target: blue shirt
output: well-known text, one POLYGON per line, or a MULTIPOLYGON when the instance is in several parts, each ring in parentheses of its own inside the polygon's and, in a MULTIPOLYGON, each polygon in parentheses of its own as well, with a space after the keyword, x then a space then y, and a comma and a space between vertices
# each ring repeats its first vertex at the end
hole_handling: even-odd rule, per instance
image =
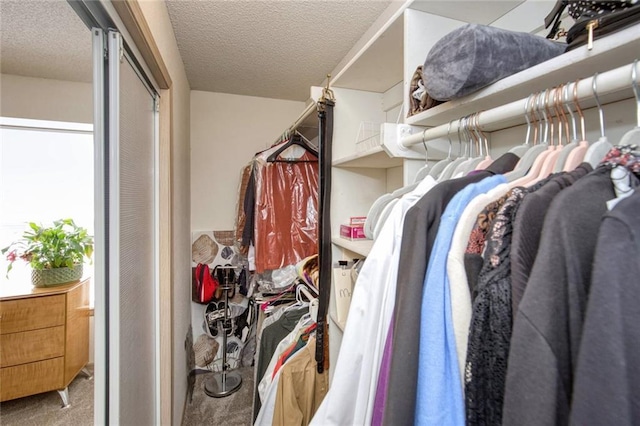
POLYGON ((501 174, 484 179, 477 183, 468 185, 453 197, 444 211, 430 257, 424 282, 421 315, 418 382, 415 421, 416 425, 436 425, 440 426, 457 425, 465 426, 464 398, 457 356, 455 338, 452 319, 450 294, 446 263, 456 225, 465 208, 473 198, 492 189, 507 180, 501 174))

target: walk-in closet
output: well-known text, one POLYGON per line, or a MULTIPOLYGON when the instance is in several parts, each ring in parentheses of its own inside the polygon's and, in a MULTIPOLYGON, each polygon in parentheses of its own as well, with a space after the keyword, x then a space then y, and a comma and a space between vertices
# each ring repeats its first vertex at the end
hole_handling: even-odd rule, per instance
MULTIPOLYGON (((2 33, 0 125, 16 119, 41 119, 66 105, 63 122, 83 122, 93 108, 96 256, 92 281, 98 282, 90 327, 95 344, 89 365, 95 370, 93 423, 251 426, 640 425, 640 397, 635 385, 640 372, 640 299, 637 295, 640 267, 640 1, 504 0, 369 0, 301 1, 67 0, 93 35, 93 101, 88 98, 89 84, 13 67, 18 53, 42 67, 31 36, 2 33), (138 99, 120 80, 124 63, 152 96, 147 107, 125 114, 119 102, 138 99), (146 118, 149 143, 128 146, 122 129, 146 118), (120 200, 146 205, 145 219, 126 212, 120 200), (122 164, 137 178, 119 179, 122 164), (53 104, 64 86, 67 103, 53 104), (142 228, 153 231, 144 239, 136 237, 142 228), (121 228, 133 218, 144 225, 121 228), (145 164, 131 160, 144 151, 145 164)), ((12 300, 0 297, 0 424, 25 424, 27 407, 52 404, 55 386, 18 396, 3 393, 3 384, 23 366, 13 360, 12 300)), ((48 406, 48 424, 69 424, 69 416, 48 406)), ((12 252, 6 261, 30 260, 29 253, 12 252)), ((15 185, 0 180, 0 200, 15 185)), ((0 11, 16 13, 17 6, 2 0, 0 11)), ((60 52, 56 62, 73 66, 73 59, 60 52)), ((0 140, 0 163, 9 148, 0 140)), ((21 224, 0 222, 3 231, 21 224)))

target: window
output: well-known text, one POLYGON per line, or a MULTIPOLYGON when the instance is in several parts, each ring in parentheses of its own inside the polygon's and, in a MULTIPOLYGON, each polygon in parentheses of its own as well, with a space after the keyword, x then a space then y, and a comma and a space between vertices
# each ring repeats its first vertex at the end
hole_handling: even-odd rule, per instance
MULTIPOLYGON (((93 144, 93 128, 91 124, 68 123, 8 118, 0 117, 0 248, 5 247, 20 237, 30 221, 47 224, 61 218, 73 218, 78 225, 87 228, 92 236, 94 227, 93 144)), ((24 281, 29 282, 29 269, 25 263, 20 261, 15 263, 9 277, 10 282, 24 281)), ((7 281, 5 272, 8 263, 3 255, 0 260, 0 282, 7 281)), ((92 265, 85 264, 85 275, 92 274, 92 265)))

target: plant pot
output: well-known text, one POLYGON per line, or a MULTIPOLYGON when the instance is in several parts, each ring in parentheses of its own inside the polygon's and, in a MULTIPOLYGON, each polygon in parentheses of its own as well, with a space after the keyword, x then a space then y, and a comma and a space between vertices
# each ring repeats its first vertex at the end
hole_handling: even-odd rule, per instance
POLYGON ((77 264, 72 268, 64 267, 60 268, 37 270, 32 270, 32 282, 35 287, 48 287, 60 285, 80 280, 83 273, 83 264, 77 264))

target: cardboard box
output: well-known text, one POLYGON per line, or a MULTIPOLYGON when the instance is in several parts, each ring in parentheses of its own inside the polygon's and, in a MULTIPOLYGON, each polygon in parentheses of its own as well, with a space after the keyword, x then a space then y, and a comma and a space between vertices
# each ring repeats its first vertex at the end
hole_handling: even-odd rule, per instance
POLYGON ((340 236, 347 239, 352 240, 366 239, 363 227, 359 226, 341 225, 340 228, 340 236))

